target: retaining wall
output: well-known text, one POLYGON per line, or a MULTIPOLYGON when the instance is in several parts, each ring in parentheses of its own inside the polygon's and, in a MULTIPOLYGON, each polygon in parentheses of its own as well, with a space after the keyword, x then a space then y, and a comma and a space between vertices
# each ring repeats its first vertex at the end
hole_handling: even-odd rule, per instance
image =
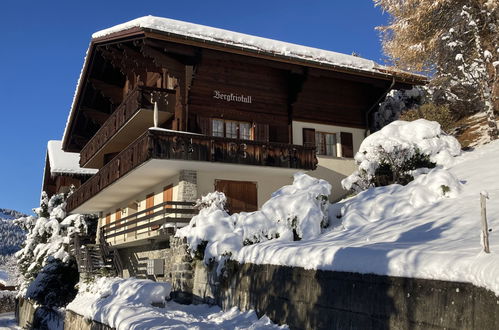
POLYGON ((230 274, 229 278, 221 278, 216 275, 216 267, 206 267, 199 261, 195 267, 193 287, 194 301, 215 302, 225 309, 236 306, 243 310, 254 309, 259 315, 266 314, 275 322, 281 324, 286 323, 293 329, 478 329, 499 329, 499 299, 491 291, 464 283, 382 276, 370 274, 308 270, 297 268, 269 265, 238 264, 230 263, 228 267, 230 274))
POLYGON ((165 280, 172 283, 174 300, 186 303, 206 303, 219 305, 226 309, 236 306, 243 310, 254 309, 260 315, 266 314, 276 323, 287 324, 293 329, 478 329, 499 329, 499 299, 492 292, 468 283, 451 282, 340 272, 307 270, 298 268, 270 265, 239 264, 231 262, 226 265, 226 277, 217 276, 217 265, 206 266, 203 262, 193 260, 187 252, 185 241, 171 238, 169 247, 160 250, 144 252, 155 258, 160 257, 165 258, 165 276, 159 280, 165 280))

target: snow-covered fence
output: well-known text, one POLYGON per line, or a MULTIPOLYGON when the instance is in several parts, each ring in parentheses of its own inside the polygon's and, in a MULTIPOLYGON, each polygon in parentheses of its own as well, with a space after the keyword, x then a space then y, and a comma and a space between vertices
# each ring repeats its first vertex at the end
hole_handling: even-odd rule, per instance
POLYGON ((484 191, 483 190, 480 194, 481 215, 482 235, 482 242, 483 248, 485 253, 490 253, 489 240, 489 232, 487 220, 486 209, 486 201, 489 197, 488 198, 488 193, 484 191))

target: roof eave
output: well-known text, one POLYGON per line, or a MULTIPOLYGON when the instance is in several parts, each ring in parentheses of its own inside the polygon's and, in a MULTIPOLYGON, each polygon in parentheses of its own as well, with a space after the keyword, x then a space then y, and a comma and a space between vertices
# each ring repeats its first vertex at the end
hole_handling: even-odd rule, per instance
POLYGON ((73 128, 74 117, 78 103, 79 103, 82 91, 84 88, 83 82, 87 80, 88 72, 94 53, 95 47, 102 43, 111 41, 115 40, 119 40, 128 39, 132 37, 143 37, 144 33, 143 29, 136 27, 126 30, 111 34, 103 37, 92 39, 89 46, 87 55, 83 66, 83 70, 79 79, 78 84, 78 88, 75 95, 73 102, 70 109, 70 113, 66 128, 63 135, 62 142, 62 150, 67 151, 68 143, 69 143, 68 138, 70 132, 73 128))

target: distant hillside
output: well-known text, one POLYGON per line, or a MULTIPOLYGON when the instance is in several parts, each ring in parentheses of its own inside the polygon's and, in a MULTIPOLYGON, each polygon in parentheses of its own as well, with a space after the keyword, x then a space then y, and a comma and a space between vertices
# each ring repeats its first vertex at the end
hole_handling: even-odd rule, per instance
POLYGON ((14 210, 6 209, 0 209, 0 256, 4 256, 12 254, 18 251, 25 239, 26 233, 20 228, 14 224, 12 220, 26 215, 20 212, 14 210))
POLYGON ((0 208, 0 219, 7 220, 11 220, 24 216, 28 216, 20 212, 13 210, 0 208))

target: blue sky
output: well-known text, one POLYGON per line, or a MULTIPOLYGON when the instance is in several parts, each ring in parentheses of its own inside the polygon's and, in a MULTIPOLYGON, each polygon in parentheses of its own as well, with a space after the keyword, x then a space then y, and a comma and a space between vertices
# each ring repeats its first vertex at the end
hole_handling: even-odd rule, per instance
POLYGON ((0 53, 0 208, 9 208, 27 212, 38 206, 47 140, 61 139, 83 60, 93 32, 145 15, 153 15, 176 19, 350 54, 355 51, 363 57, 383 62, 378 33, 373 28, 385 23, 387 18, 370 0, 340 1, 331 0, 327 1, 260 0, 246 1, 154 1, 121 1, 101 0, 71 1, 3 0, 0 12, 0 26, 2 33, 0 53))

